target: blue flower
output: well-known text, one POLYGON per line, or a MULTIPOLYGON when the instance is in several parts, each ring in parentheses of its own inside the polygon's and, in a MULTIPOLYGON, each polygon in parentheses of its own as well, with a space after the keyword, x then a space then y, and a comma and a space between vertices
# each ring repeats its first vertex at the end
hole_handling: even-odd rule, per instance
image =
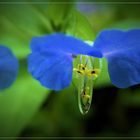
POLYGON ((79 54, 95 56, 96 57, 102 57, 102 54, 98 51, 82 41, 82 40, 74 38, 75 37, 67 36, 62 34, 56 33, 57 34, 47 35, 49 36, 36 37, 32 39, 31 44, 32 53, 30 54, 28 59, 29 71, 35 79, 39 80, 43 86, 47 87, 48 88, 56 90, 60 90, 70 85, 72 78, 72 73, 73 69, 72 62, 75 56, 79 54))
POLYGON ((3 89, 7 88, 13 83, 16 78, 18 71, 18 61, 11 51, 11 50, 6 47, 2 46, 1 44, 0 47, 0 90, 3 89))
POLYGON ((116 29, 112 30, 106 30, 101 32, 98 36, 96 40, 95 39, 94 47, 99 49, 102 53, 105 58, 107 58, 108 64, 108 69, 110 77, 111 80, 114 85, 120 88, 126 88, 130 86, 135 85, 140 83, 140 29, 137 29, 125 31, 115 30, 116 29))
POLYGON ((75 56, 80 55, 87 55, 99 58, 105 57, 108 61, 108 65, 110 78, 113 84, 118 87, 123 88, 140 83, 140 30, 138 29, 136 30, 123 31, 117 30, 106 30, 101 32, 97 37, 95 41, 93 46, 91 46, 79 39, 59 33, 57 33, 45 36, 38 37, 34 37, 31 42, 31 49, 32 51, 28 58, 28 67, 29 71, 35 79, 39 80, 42 85, 48 88, 56 90, 60 90, 70 85, 72 79, 72 75, 73 67, 72 62, 75 56))

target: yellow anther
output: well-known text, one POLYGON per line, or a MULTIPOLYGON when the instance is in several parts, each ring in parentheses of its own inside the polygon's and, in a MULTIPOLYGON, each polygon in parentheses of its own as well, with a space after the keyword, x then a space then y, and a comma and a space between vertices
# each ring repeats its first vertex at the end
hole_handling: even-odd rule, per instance
POLYGON ((100 69, 94 69, 95 72, 98 76, 100 73, 100 69))
POLYGON ((80 74, 84 75, 86 73, 84 71, 76 68, 73 69, 73 70, 80 74))
POLYGON ((88 107, 89 103, 90 105, 91 96, 89 95, 90 93, 89 94, 90 90, 89 92, 90 88, 89 86, 86 86, 81 93, 81 101, 84 106, 84 107, 88 107))
POLYGON ((87 67, 83 64, 78 64, 78 67, 79 69, 84 71, 86 68, 87 67))
POLYGON ((82 101, 84 105, 88 104, 90 100, 90 95, 82 95, 81 98, 82 96, 82 101))
POLYGON ((73 70, 80 74, 85 75, 86 66, 82 64, 78 64, 78 68, 74 68, 73 70))
POLYGON ((99 69, 95 69, 91 70, 87 69, 85 72, 87 76, 92 77, 92 76, 96 78, 97 78, 100 72, 100 70, 99 69))
POLYGON ((91 77, 94 76, 92 77, 97 78, 100 72, 100 70, 98 69, 94 69, 92 70, 87 68, 86 65, 82 64, 78 64, 78 68, 74 68, 73 70, 80 74, 91 77))

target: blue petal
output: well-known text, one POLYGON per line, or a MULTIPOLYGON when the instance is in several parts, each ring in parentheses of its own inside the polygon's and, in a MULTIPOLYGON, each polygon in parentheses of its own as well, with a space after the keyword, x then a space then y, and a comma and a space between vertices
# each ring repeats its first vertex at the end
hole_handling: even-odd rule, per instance
POLYGON ((42 85, 50 89, 56 90, 60 90, 69 86, 71 82, 72 78, 72 59, 70 56, 63 54, 60 55, 60 54, 53 52, 45 52, 37 53, 39 52, 34 52, 30 54, 28 58, 28 69, 29 71, 35 79, 39 80, 42 85))
POLYGON ((108 61, 108 67, 110 78, 113 84, 120 88, 124 88, 128 87, 132 85, 135 85, 140 83, 140 29, 136 29, 134 30, 125 31, 115 30, 106 30, 101 32, 98 36, 94 44, 94 47, 99 49, 107 59, 108 61))
POLYGON ((9 49, 3 46, 0 46, 0 89, 4 89, 8 87, 15 81, 18 71, 18 60, 16 58, 9 49))
POLYGON ((71 36, 67 36, 61 33, 56 33, 54 34, 53 34, 45 36, 38 37, 34 37, 31 42, 31 47, 32 51, 33 51, 37 52, 35 51, 41 52, 50 50, 48 51, 56 51, 68 53, 76 55, 81 54, 85 55, 89 55, 97 57, 102 57, 102 54, 98 51, 86 43, 85 43, 81 40, 73 37, 71 36))

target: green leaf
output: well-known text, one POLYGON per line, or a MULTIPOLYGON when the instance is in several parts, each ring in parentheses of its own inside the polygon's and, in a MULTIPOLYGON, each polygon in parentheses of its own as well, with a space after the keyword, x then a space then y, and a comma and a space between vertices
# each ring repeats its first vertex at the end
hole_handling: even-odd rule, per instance
POLYGON ((109 77, 108 68, 107 60, 104 58, 102 60, 102 67, 101 72, 99 76, 96 81, 95 86, 95 88, 99 88, 109 86, 111 85, 111 82, 109 77))
POLYGON ((56 0, 51 0, 49 5, 47 7, 46 14, 49 19, 50 22, 53 30, 55 32, 65 32, 66 29, 69 21, 69 19, 71 15, 71 13, 74 7, 74 0, 63 0, 63 2, 62 3, 58 3, 58 1, 56 0))
POLYGON ((72 14, 68 29, 67 29, 66 33, 69 34, 70 34, 76 37, 80 38, 84 40, 89 40, 93 41, 93 40, 95 37, 94 31, 93 31, 92 27, 89 22, 84 15, 83 15, 78 11, 74 10, 72 14))
POLYGON ((49 94, 49 91, 42 87, 39 83, 39 82, 33 79, 30 74, 28 74, 26 70, 26 66, 25 62, 21 62, 23 63, 20 63, 20 72, 18 77, 16 81, 10 88, 0 92, 0 136, 13 137, 15 137, 19 135, 19 134, 29 122, 31 119, 37 112, 42 104, 42 102, 46 99, 49 94))
POLYGON ((8 33, 7 35, 3 35, 0 39, 0 44, 4 44, 2 45, 6 46, 11 49, 16 56, 17 58, 21 59, 27 57, 30 52, 30 47, 29 46, 30 42, 28 40, 27 42, 19 38, 13 37, 8 37, 8 33))
POLYGON ((6 4, 8 5, 0 5, 0 21, 1 19, 0 26, 0 44, 6 45, 11 48, 17 57, 23 59, 21 58, 25 58, 29 52, 29 47, 30 41, 33 36, 38 36, 44 33, 44 32, 48 33, 50 29, 48 24, 47 20, 44 15, 42 15, 36 7, 26 4, 28 5, 10 5, 6 4), (46 30, 47 28, 47 32, 46 30))
POLYGON ((54 32, 60 31, 64 32, 67 27, 69 16, 74 5, 70 4, 43 4, 45 5, 40 4, 36 5, 24 4, 20 4, 16 5, 12 4, 12 5, 7 4, 5 5, 0 5, 0 21, 1 19, 0 26, 0 44, 6 45, 11 48, 17 57, 21 59, 27 57, 30 51, 29 47, 30 41, 33 36, 38 36, 51 33, 54 32))
POLYGON ((120 21, 112 25, 110 28, 116 28, 123 29, 127 29, 127 30, 131 28, 140 28, 140 20, 136 19, 125 19, 127 20, 120 21))

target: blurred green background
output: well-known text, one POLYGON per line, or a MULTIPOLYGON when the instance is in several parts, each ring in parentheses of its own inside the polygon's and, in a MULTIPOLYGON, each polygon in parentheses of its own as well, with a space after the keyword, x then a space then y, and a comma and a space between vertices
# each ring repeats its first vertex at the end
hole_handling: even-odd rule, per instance
POLYGON ((107 65, 106 60, 103 60, 103 70, 94 87, 93 94, 93 100, 91 108, 87 115, 81 115, 78 108, 77 92, 73 84, 68 88, 59 92, 51 91, 41 86, 39 82, 33 79, 27 70, 27 57, 30 52, 29 44, 32 37, 48 34, 55 32, 63 32, 80 38, 84 40, 94 40, 97 34, 103 29, 117 28, 125 30, 132 28, 140 28, 140 3, 115 3, 113 0, 108 3, 104 1, 84 2, 70 1, 64 1, 60 3, 57 1, 44 2, 34 1, 21 1, 14 2, 10 1, 0 2, 0 44, 6 45, 7 47, 11 48, 14 53, 20 61, 20 68, 17 80, 11 87, 3 91, 0 91, 0 138, 5 137, 12 137, 12 139, 19 139, 19 137, 140 137, 140 85, 134 86, 127 89, 119 89, 111 85, 107 71, 107 65))

